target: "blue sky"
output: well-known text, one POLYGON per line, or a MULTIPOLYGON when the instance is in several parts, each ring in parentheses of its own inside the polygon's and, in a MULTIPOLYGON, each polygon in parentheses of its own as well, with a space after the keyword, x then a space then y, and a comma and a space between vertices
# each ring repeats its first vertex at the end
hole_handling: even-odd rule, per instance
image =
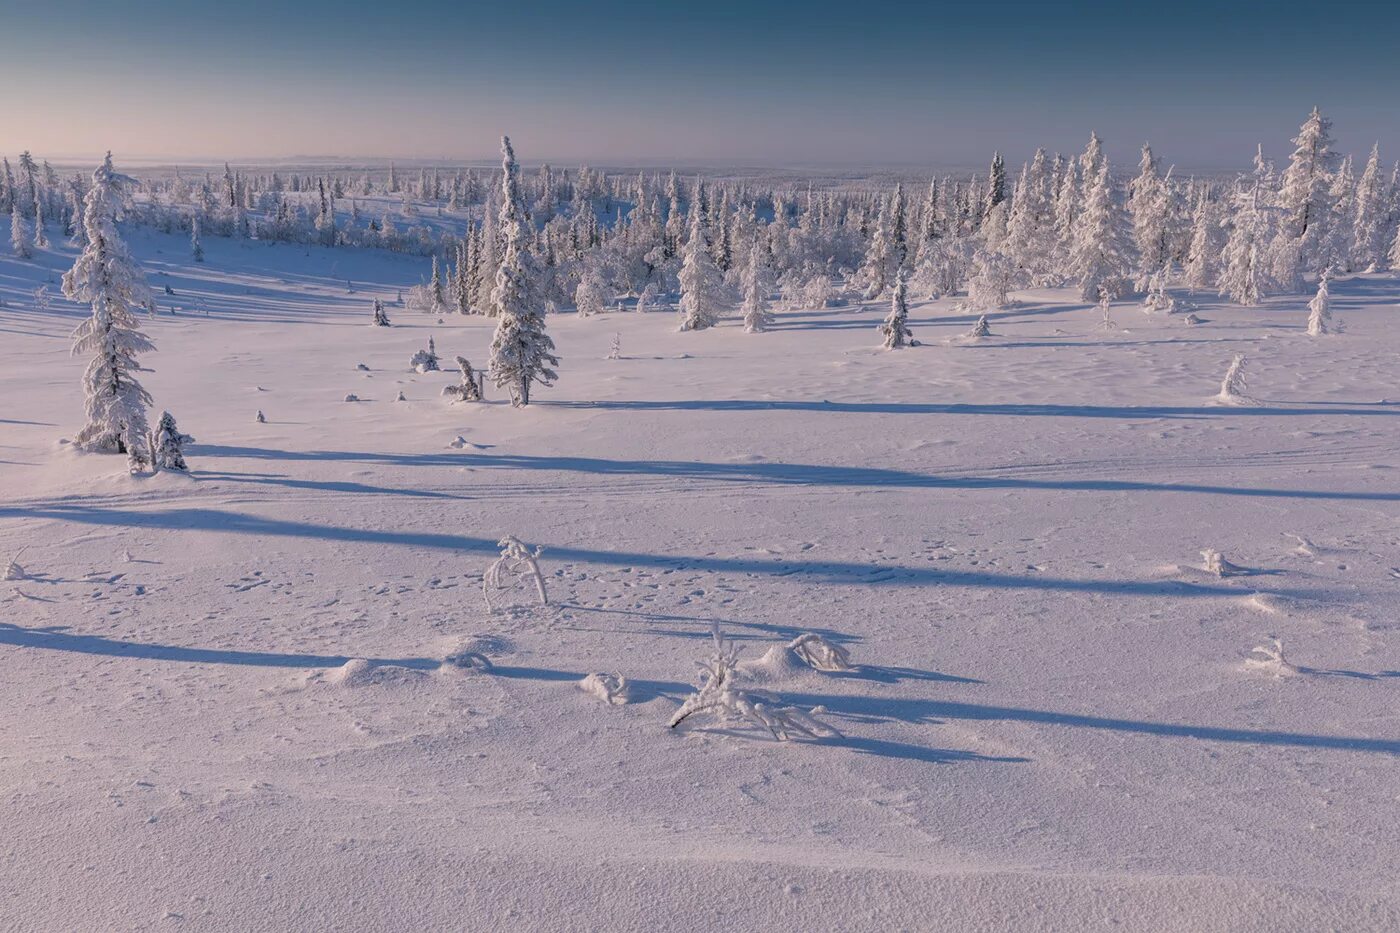
POLYGON ((1345 14, 1297 2, 933 3, 754 0, 471 3, 406 0, 397 3, 132 0, 119 4, 58 0, 4 1, 0 80, 15 90, 3 150, 82 156, 108 148, 135 156, 244 158, 299 155, 490 158, 503 131, 527 160, 626 162, 722 161, 787 165, 861 164, 944 167, 981 164, 994 148, 1019 162, 1037 145, 1073 152, 1095 128, 1116 160, 1132 159, 1145 139, 1168 161, 1199 170, 1245 165, 1257 141, 1276 159, 1286 156, 1287 139, 1315 102, 1334 118, 1341 147, 1361 154, 1377 139, 1392 157, 1400 156, 1400 62, 1394 50, 1400 11, 1351 5, 1345 14))

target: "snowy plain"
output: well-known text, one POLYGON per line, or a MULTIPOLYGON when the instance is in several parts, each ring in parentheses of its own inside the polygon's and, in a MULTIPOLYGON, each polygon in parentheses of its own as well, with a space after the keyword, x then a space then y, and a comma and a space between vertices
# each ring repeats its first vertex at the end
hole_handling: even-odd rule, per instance
POLYGON ((487 404, 450 404, 439 394, 453 373, 411 373, 407 360, 432 335, 442 356, 485 360, 490 320, 420 315, 391 302, 425 273, 421 258, 206 238, 207 262, 191 263, 186 238, 136 230, 130 242, 160 297, 145 385, 191 435, 189 476, 128 477, 122 458, 75 454, 60 443, 81 425, 80 362, 67 341, 84 310, 60 299, 39 310, 32 294, 73 262, 65 246, 0 264, 0 559, 19 551, 27 579, 0 585, 0 930, 260 929, 1211 930, 1393 929, 1400 925, 1400 626, 1398 280, 1360 274, 1332 286, 1342 336, 1305 337, 1306 297, 1241 309, 1198 295, 1200 326, 1118 305, 1114 332, 1069 291, 1021 291, 1018 307, 989 314, 995 337, 962 344, 972 320, 949 301, 913 303, 910 324, 920 347, 879 349, 880 306, 780 313, 771 331, 678 333, 670 313, 550 317, 562 378, 523 411, 489 390, 487 404), (817 743, 667 721, 692 687, 715 621, 751 660, 807 631, 848 648, 853 671, 775 670, 762 686, 841 731, 817 743), (519 593, 488 613, 479 583, 504 533, 541 546, 552 606, 519 593), (1213 404, 1224 367, 1237 350, 1250 356, 1252 404, 1213 404), (631 702, 611 706, 577 687, 590 671, 625 675, 631 702), (1295 674, 1247 666, 1250 649, 1279 637, 1295 674), (1221 578, 1200 571, 1202 548, 1215 548, 1248 572, 1221 578), (374 297, 388 301, 392 328, 368 326, 374 297))

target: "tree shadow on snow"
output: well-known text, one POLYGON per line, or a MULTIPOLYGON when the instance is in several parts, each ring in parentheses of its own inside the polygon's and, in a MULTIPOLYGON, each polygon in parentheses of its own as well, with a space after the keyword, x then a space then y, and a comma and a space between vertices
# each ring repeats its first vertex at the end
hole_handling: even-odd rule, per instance
MULTIPOLYGON (((353 659, 347 656, 331 656, 198 648, 108 639, 100 636, 71 634, 57 627, 25 628, 8 623, 0 623, 0 644, 23 648, 31 648, 135 659, 195 663, 258 666, 280 668, 338 668, 353 659)), ((394 666, 422 670, 431 670, 441 666, 439 661, 426 658, 409 658, 393 659, 367 658, 372 666, 394 666)))

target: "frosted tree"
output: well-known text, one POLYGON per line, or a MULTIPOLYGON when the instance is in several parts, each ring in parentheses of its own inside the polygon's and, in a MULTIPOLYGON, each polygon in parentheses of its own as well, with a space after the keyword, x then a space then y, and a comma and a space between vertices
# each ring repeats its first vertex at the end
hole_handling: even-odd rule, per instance
POLYGON ((1132 203, 1133 232, 1138 254, 1137 288, 1141 290, 1152 275, 1171 262, 1173 255, 1174 224, 1177 216, 1176 193, 1169 170, 1166 176, 1158 177, 1154 174, 1138 178, 1132 203))
POLYGON ((1325 222, 1329 211, 1328 194, 1330 175, 1337 162, 1337 156, 1332 152, 1331 123, 1315 108, 1300 128, 1299 135, 1292 140, 1296 148, 1282 177, 1282 186, 1278 196, 1278 204, 1287 214, 1287 234, 1300 242, 1301 260, 1306 264, 1321 254, 1325 222))
POLYGON ((35 207, 34 236, 34 243, 37 248, 42 249, 48 249, 50 245, 45 228, 45 216, 43 204, 43 199, 36 200, 35 207))
POLYGON ((1309 304, 1310 313, 1307 324, 1307 332, 1309 336, 1318 336, 1327 334, 1332 332, 1332 316, 1330 304, 1330 282, 1332 271, 1330 267, 1323 271, 1319 278, 1316 294, 1309 304))
POLYGON ((1340 168, 1332 177, 1332 183, 1328 190, 1329 208, 1322 257, 1327 267, 1331 266, 1342 272, 1350 272, 1353 268, 1352 248, 1354 240, 1356 221, 1356 182, 1354 177, 1351 158, 1347 156, 1343 161, 1340 168))
POLYGON ((195 262, 200 263, 206 261, 201 239, 201 224, 199 214, 197 213, 193 215, 191 225, 191 243, 192 257, 195 262))
POLYGON ((85 247, 62 280, 63 292, 70 300, 90 304, 93 313, 73 333, 73 353, 92 356, 83 378, 87 423, 75 437, 75 445, 84 450, 128 453, 132 458, 141 455, 147 431, 146 410, 152 399, 134 375, 141 370, 136 356, 155 347, 139 329, 136 314, 150 296, 143 276, 116 229, 115 214, 118 200, 134 181, 114 172, 110 153, 95 172, 84 203, 85 247))
POLYGON ((890 278, 896 267, 896 247, 894 238, 892 217, 893 199, 888 201, 882 200, 873 233, 857 278, 864 286, 866 300, 873 300, 881 296, 888 286, 890 278))
POLYGON ((373 303, 373 325, 376 326, 386 327, 390 326, 390 321, 381 300, 376 298, 373 303))
POLYGON ((151 438, 150 445, 153 468, 159 470, 187 471, 188 467, 183 454, 183 446, 194 441, 192 437, 181 433, 172 414, 168 411, 163 411, 151 438))
POLYGON ((1097 301, 1101 289, 1107 291, 1113 299, 1122 296, 1127 289, 1129 272, 1131 268, 1131 249, 1124 216, 1114 199, 1107 160, 1101 158, 1097 175, 1087 179, 1084 205, 1076 225, 1074 242, 1070 256, 1071 277, 1078 283, 1083 301, 1097 301))
MULTIPOLYGON (((1269 208, 1264 204, 1266 176, 1259 161, 1252 179, 1243 181, 1235 196, 1236 207, 1230 220, 1229 233, 1222 258, 1222 270, 1219 280, 1219 293, 1244 306, 1254 306, 1259 303, 1270 280, 1267 252, 1272 232, 1273 218, 1269 208)), ((1291 244, 1297 242, 1288 237, 1291 244)))
POLYGON ((1190 239, 1184 268, 1186 283, 1191 289, 1207 289, 1215 284, 1217 264, 1221 247, 1221 227, 1215 211, 1215 205, 1207 191, 1202 190, 1198 196, 1192 217, 1190 239))
POLYGON ((587 317, 601 314, 605 311, 606 291, 604 280, 598 270, 590 266, 584 272, 574 293, 574 304, 579 317, 587 317))
POLYGON ((710 255, 702 211, 693 208, 691 212, 690 234, 682 250, 682 266, 679 274, 680 286, 680 331, 702 330, 714 326, 720 318, 723 283, 710 255))
POLYGON ((749 252, 748 260, 743 272, 743 305, 744 325, 746 332, 755 333, 764 331, 772 320, 768 305, 769 283, 768 271, 764 259, 764 250, 760 239, 755 237, 749 252))
POLYGON ((978 318, 968 335, 969 339, 978 340, 988 337, 992 335, 989 322, 985 314, 981 314, 978 318))
POLYGON ((491 303, 498 319, 490 350, 489 371, 496 386, 507 390, 515 407, 528 406, 532 384, 552 385, 558 375, 552 367, 558 365, 553 342, 546 332, 544 318, 533 281, 533 262, 528 250, 531 234, 526 228, 527 223, 520 187, 518 166, 508 137, 502 136, 502 194, 497 231, 503 251, 499 261, 491 303))
POLYGON ((880 326, 880 332, 885 336, 883 345, 887 349, 898 349, 910 345, 912 334, 907 326, 908 312, 906 296, 907 286, 904 275, 896 276, 891 296, 891 309, 886 319, 880 326))
POLYGON ((460 378, 459 384, 455 386, 449 385, 443 387, 442 394, 456 401, 472 402, 481 401, 482 397, 476 374, 466 357, 459 356, 455 359, 459 366, 460 378))
POLYGON ((11 244, 14 254, 21 259, 30 259, 33 255, 33 244, 18 201, 11 207, 11 244))
POLYGON ((1370 272, 1380 270, 1385 264, 1385 234, 1389 221, 1385 184, 1381 174, 1378 145, 1374 145, 1365 168, 1359 180, 1356 188, 1352 251, 1354 268, 1370 272))
POLYGON ((1246 394, 1247 382, 1245 370, 1247 359, 1243 353, 1235 353, 1223 379, 1220 391, 1216 398, 1220 402, 1226 404, 1241 404, 1251 401, 1246 394))
POLYGON ((1009 257, 997 251, 977 250, 972 259, 973 273, 968 283, 968 306, 974 310, 991 310, 1005 308, 1010 302, 1010 293, 1015 282, 1015 267, 1009 257))

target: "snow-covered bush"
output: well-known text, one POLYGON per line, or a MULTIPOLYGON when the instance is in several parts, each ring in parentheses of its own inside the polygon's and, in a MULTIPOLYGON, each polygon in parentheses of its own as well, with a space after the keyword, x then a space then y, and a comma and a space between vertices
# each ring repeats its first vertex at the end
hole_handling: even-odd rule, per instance
POLYGON ((849 653, 844 647, 834 644, 816 633, 803 633, 789 643, 788 648, 815 670, 831 672, 845 671, 851 669, 849 653))
POLYGON ((28 575, 20 563, 19 559, 27 548, 27 546, 21 548, 13 557, 6 567, 3 579, 8 582, 16 582, 28 579, 28 575))
POLYGON ((1330 279, 1332 271, 1330 267, 1320 275, 1316 294, 1309 304, 1310 313, 1307 324, 1307 332, 1309 336, 1318 336, 1327 334, 1332 331, 1332 318, 1330 302, 1330 279))
POLYGON ((430 335, 427 350, 417 350, 410 360, 410 367, 419 374, 423 373, 440 370, 439 359, 437 355, 433 338, 430 335))
POLYGON ((456 401, 473 402, 482 400, 481 387, 470 363, 465 357, 459 356, 455 358, 459 366, 460 374, 460 384, 443 386, 442 394, 456 401))
POLYGON ((528 580, 532 582, 542 605, 549 605, 544 578, 537 562, 542 552, 542 547, 536 546, 532 553, 526 545, 514 536, 506 536, 499 541, 500 555, 487 569, 483 577, 483 595, 489 611, 494 611, 490 593, 513 589, 522 585, 528 580))

